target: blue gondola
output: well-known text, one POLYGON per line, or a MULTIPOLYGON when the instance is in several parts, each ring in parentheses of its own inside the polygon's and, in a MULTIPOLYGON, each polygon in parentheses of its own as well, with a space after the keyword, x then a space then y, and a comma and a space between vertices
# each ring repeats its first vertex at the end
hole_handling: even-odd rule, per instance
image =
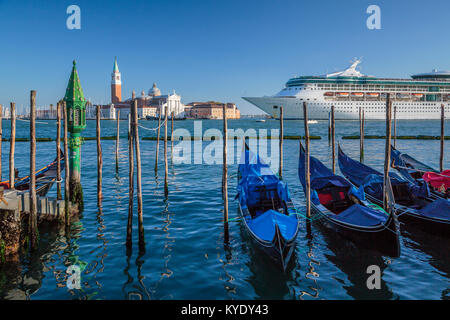
MULTIPOLYGON (((400 221, 409 224, 413 224, 429 232, 446 236, 450 236, 450 201, 443 199, 434 199, 430 197, 429 189, 427 184, 420 184, 404 179, 394 172, 390 172, 389 174, 395 201, 394 208, 398 215, 400 221)), ((338 161, 341 171, 347 179, 357 186, 364 189, 369 201, 382 205, 383 201, 383 174, 366 165, 352 159, 345 154, 339 145, 339 150, 338 161)))
MULTIPOLYGON (((388 214, 379 207, 368 202, 365 198, 365 194, 363 189, 357 189, 348 181, 344 178, 335 174, 317 159, 310 156, 311 205, 313 215, 312 219, 317 220, 325 227, 334 231, 357 244, 372 250, 395 257, 400 255, 399 233, 396 218, 394 214, 388 214)), ((298 170, 299 178, 304 190, 305 190, 305 152, 303 147, 300 143, 299 169, 298 170)))
MULTIPOLYGON (((425 172, 441 173, 439 171, 413 158, 407 154, 400 152, 391 145, 391 151, 392 165, 401 175, 405 179, 413 183, 421 185, 426 183, 422 177, 425 172)), ((444 193, 437 190, 433 188, 430 188, 431 195, 430 196, 435 199, 442 198, 449 198, 449 193, 444 193)))
POLYGON ((236 197, 239 199, 239 210, 247 231, 257 246, 282 267, 283 271, 286 270, 294 249, 297 236, 299 229, 299 222, 294 205, 291 201, 287 185, 274 174, 268 165, 263 162, 260 157, 249 150, 248 146, 244 143, 243 157, 238 168, 238 193, 236 197))

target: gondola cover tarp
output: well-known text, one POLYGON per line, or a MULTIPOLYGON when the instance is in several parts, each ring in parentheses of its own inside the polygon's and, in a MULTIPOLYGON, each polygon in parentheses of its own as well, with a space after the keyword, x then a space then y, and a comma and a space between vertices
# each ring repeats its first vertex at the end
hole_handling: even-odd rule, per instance
POLYGON ((383 211, 379 210, 374 210, 371 208, 359 205, 360 204, 355 204, 350 207, 344 211, 334 217, 337 220, 348 223, 360 226, 374 226, 382 224, 386 222, 388 217, 383 211))
POLYGON ((289 216, 285 215, 273 210, 269 210, 253 219, 249 219, 247 222, 251 230, 256 234, 262 239, 266 241, 272 241, 275 235, 275 225, 278 225, 280 231, 282 235, 285 239, 289 239, 293 238, 296 232, 297 226, 297 220, 295 216, 289 216))

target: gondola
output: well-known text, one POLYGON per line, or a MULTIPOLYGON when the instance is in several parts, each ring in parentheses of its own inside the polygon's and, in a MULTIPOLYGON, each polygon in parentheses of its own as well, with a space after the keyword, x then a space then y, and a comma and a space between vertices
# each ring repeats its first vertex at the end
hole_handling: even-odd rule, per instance
MULTIPOLYGON (((355 188, 351 183, 344 178, 335 174, 316 158, 310 156, 311 206, 313 215, 312 220, 317 221, 322 224, 325 228, 329 229, 352 241, 356 244, 375 251, 397 258, 400 254, 400 250, 398 224, 394 214, 388 214, 381 208, 370 203, 366 200, 364 190, 355 188)), ((305 150, 300 143, 300 149, 298 173, 304 191, 305 189, 305 150)))
MULTIPOLYGON (((57 159, 46 166, 36 171, 36 194, 39 196, 45 196, 48 192, 55 182, 57 177, 57 159)), ((30 186, 30 175, 22 178, 19 178, 15 181, 14 186, 15 190, 22 192, 28 191, 30 186)), ((60 164, 61 172, 64 168, 64 164, 65 158, 63 154, 61 154, 60 159, 60 164)), ((2 186, 6 189, 10 189, 10 185, 9 181, 0 182, 0 186, 2 186)))
MULTIPOLYGON (((441 176, 441 173, 437 170, 417 160, 405 153, 400 152, 391 145, 391 151, 392 165, 401 175, 405 179, 410 181, 414 183, 420 184, 427 183, 424 179, 424 175, 428 176, 432 175, 441 176)), ((436 198, 450 198, 450 188, 447 187, 441 188, 430 185, 431 197, 436 198)), ((450 171, 446 170, 448 171, 442 173, 442 174, 447 173, 441 178, 448 178, 445 180, 450 181, 450 171)), ((448 181, 446 185, 450 184, 448 181)))
POLYGON ((259 249, 260 249, 276 262, 285 272, 295 247, 295 244, 299 229, 299 221, 297 213, 288 191, 287 185, 274 174, 268 165, 263 162, 260 157, 249 150, 248 146, 244 143, 243 153, 238 169, 238 185, 236 198, 239 198, 239 211, 243 222, 248 233, 259 249))
MULTIPOLYGON (((430 192, 427 184, 416 184, 403 178, 394 172, 389 173, 395 203, 393 206, 398 216, 399 221, 404 223, 413 224, 420 228, 433 233, 446 236, 450 236, 450 201, 443 199, 436 199, 430 198, 430 192)), ((354 160, 347 156, 339 145, 339 150, 338 161, 340 169, 344 176, 355 185, 363 188, 369 201, 377 204, 382 205, 383 201, 383 174, 366 165, 354 160)))

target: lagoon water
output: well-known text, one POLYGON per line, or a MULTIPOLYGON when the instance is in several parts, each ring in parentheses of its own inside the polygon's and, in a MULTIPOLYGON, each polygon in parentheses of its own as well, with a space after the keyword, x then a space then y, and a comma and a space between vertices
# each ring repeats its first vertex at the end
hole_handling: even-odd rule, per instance
MULTIPOLYGON (((230 222, 230 243, 226 245, 223 238, 223 204, 221 194, 221 178, 222 166, 218 164, 175 164, 171 162, 169 141, 169 196, 164 198, 164 183, 163 142, 160 143, 160 159, 158 177, 154 171, 156 141, 141 140, 145 239, 146 245, 145 252, 138 252, 137 218, 135 210, 132 252, 127 252, 125 245, 128 205, 128 155, 126 135, 127 121, 121 121, 120 160, 118 174, 115 167, 115 140, 103 140, 103 206, 98 210, 96 198, 96 141, 86 141, 82 147, 82 182, 84 190, 85 209, 79 220, 72 223, 70 234, 66 235, 63 228, 47 228, 40 231, 39 250, 32 254, 22 253, 18 262, 11 261, 0 267, 0 298, 5 299, 450 299, 450 241, 415 229, 402 227, 400 258, 389 258, 361 248, 335 234, 324 231, 319 225, 313 224, 311 238, 307 238, 303 219, 291 270, 284 274, 252 245, 240 221, 230 222), (73 263, 81 267, 81 290, 69 290, 66 285, 66 269, 73 263), (366 285, 368 276, 366 272, 368 265, 378 265, 382 272, 381 290, 369 290, 366 285)), ((293 200, 300 210, 304 208, 304 195, 297 175, 298 157, 298 140, 284 140, 284 179, 288 184, 293 200)), ((438 167, 439 141, 397 140, 397 148, 434 167, 438 167)), ((327 120, 310 125, 310 134, 323 136, 321 140, 311 140, 311 153, 330 167, 331 159, 327 136, 327 120)), ((398 135, 440 135, 440 121, 418 121, 398 121, 398 135)), ((340 140, 342 135, 359 135, 358 121, 337 121, 336 126, 337 139, 350 156, 359 158, 359 140, 340 140)), ((370 140, 366 139, 365 163, 382 170, 384 158, 384 140, 370 140)), ((55 159, 55 142, 38 142, 37 147, 37 168, 55 159)), ((229 165, 229 219, 238 217, 235 195, 237 165, 229 165)), ((29 142, 16 142, 16 164, 22 175, 28 172, 29 160, 29 142)), ((229 128, 278 128, 278 121, 235 120, 228 122, 229 128)), ((55 121, 41 121, 37 125, 37 137, 54 137, 56 129, 55 121)), ((366 121, 366 135, 383 135, 385 128, 384 121, 366 121)), ((303 121, 285 121, 285 135, 303 135, 303 121)), ((102 136, 115 136, 115 122, 104 120, 102 124, 102 136)), ((7 177, 9 143, 3 141, 3 178, 7 177)), ((29 131, 27 122, 17 121, 17 137, 27 137, 29 131)), ((193 133, 194 121, 175 121, 175 128, 184 128, 193 133)), ((209 128, 222 128, 222 121, 202 121, 203 131, 209 128)), ((82 133, 86 137, 95 137, 95 121, 88 121, 88 128, 82 133)), ((445 167, 450 168, 450 142, 446 141, 445 167)), ((142 126, 153 129, 157 126, 156 121, 141 121, 142 126)), ((140 128, 140 136, 155 136, 155 131, 140 128)), ((3 121, 4 139, 9 136, 9 121, 3 121)), ((450 135, 450 121, 446 121, 446 135, 450 135)), ((55 196, 55 185, 48 196, 55 196)), ((212 143, 204 140, 203 148, 212 143)))

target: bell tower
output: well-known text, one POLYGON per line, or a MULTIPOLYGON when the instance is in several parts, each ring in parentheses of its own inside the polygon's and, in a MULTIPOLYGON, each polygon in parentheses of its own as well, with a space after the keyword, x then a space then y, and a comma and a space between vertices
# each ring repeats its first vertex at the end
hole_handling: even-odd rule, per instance
POLYGON ((121 76, 117 63, 117 58, 115 57, 114 67, 113 68, 113 72, 111 75, 111 103, 113 104, 121 102, 122 99, 121 94, 121 76))

